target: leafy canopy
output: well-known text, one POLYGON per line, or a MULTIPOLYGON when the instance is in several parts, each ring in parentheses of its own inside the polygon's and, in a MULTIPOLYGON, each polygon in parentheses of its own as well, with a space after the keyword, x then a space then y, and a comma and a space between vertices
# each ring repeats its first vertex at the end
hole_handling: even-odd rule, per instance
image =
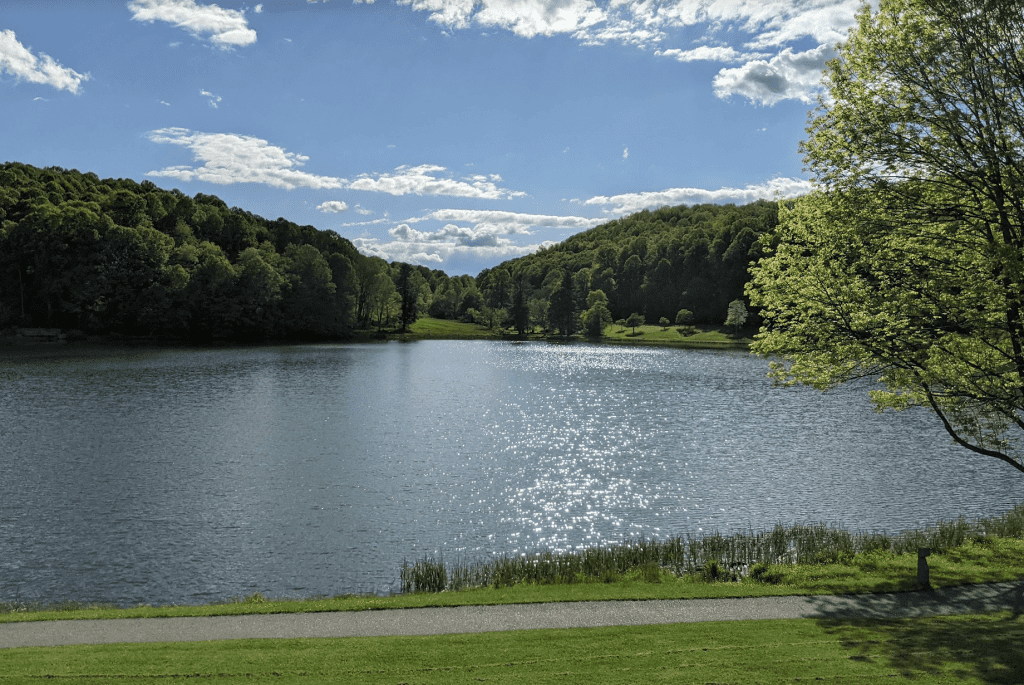
POLYGON ((755 265, 746 291, 766 322, 752 349, 785 361, 773 365, 776 379, 826 389, 858 377, 878 378, 882 389, 871 393, 877 409, 928 406, 957 443, 977 453, 998 458, 1024 472, 1024 452, 1020 443, 1024 402, 1024 178, 1024 11, 1020 4, 987 0, 883 0, 876 14, 866 8, 824 76, 827 90, 812 118, 802 150, 816 181, 817 192, 781 207, 778 231, 761 239, 765 256, 755 265))

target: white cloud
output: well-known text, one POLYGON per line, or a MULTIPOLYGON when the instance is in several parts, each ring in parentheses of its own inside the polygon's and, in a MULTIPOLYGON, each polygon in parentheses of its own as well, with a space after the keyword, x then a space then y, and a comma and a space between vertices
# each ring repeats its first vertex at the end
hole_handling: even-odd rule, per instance
MULTIPOLYGON (((811 100, 818 90, 819 66, 836 44, 844 41, 864 0, 398 0, 399 4, 430 13, 429 19, 449 29, 501 28, 523 37, 569 35, 586 46, 617 43, 655 50, 655 54, 682 62, 705 61, 745 64, 736 69, 721 70, 713 85, 720 98, 735 93, 768 105, 784 99, 811 100), (661 47, 669 38, 695 33, 692 47, 661 47), (813 40, 820 47, 795 54, 795 41, 813 40)), ((879 0, 869 0, 876 8, 879 0)))
POLYGON ((551 228, 586 229, 597 225, 604 220, 570 216, 539 215, 489 210, 444 209, 433 211, 421 218, 409 219, 390 229, 386 239, 363 237, 352 241, 363 253, 379 256, 390 261, 396 260, 414 263, 445 262, 453 258, 467 258, 479 261, 502 260, 534 252, 541 247, 555 244, 551 241, 521 245, 508 236, 531 235, 534 228, 551 228), (429 220, 448 222, 438 230, 430 231, 414 229, 410 224, 429 220), (473 226, 461 226, 453 222, 471 223, 473 226))
POLYGON ((713 83, 715 94, 725 100, 736 93, 756 102, 771 106, 784 99, 797 99, 810 104, 821 89, 821 78, 826 62, 836 56, 834 48, 822 44, 817 48, 796 54, 788 47, 769 61, 755 60, 736 68, 722 69, 715 78, 713 83))
POLYGON ((215 4, 201 5, 192 0, 131 0, 127 6, 132 13, 133 20, 151 23, 158 20, 170 23, 187 31, 194 36, 200 38, 207 36, 213 44, 223 49, 249 45, 257 41, 257 33, 248 27, 243 11, 222 8, 215 4))
POLYGON ((622 157, 623 159, 624 160, 628 158, 628 147, 624 148, 624 149, 622 157))
POLYGON ((152 131, 147 136, 153 142, 177 145, 191 149, 195 162, 201 162, 202 166, 192 167, 186 165, 169 167, 161 170, 147 172, 147 176, 175 178, 184 181, 197 180, 220 184, 249 183, 261 183, 276 187, 290 189, 301 187, 320 189, 346 188, 346 179, 311 174, 298 170, 309 158, 269 144, 266 140, 243 135, 194 132, 184 128, 165 128, 152 131))
MULTIPOLYGON (((777 0, 764 3, 761 12, 751 12, 751 20, 757 28, 765 29, 747 44, 749 48, 778 47, 808 37, 823 45, 833 46, 846 40, 848 30, 856 24, 855 15, 865 0, 817 0, 800 2, 795 0, 777 0)), ((871 0, 872 7, 877 8, 878 0, 871 0)))
POLYGON ((768 56, 762 53, 742 53, 736 50, 731 46, 711 46, 703 45, 689 50, 682 50, 677 48, 655 51, 656 55, 672 58, 680 62, 703 61, 726 62, 735 62, 768 56))
POLYGON ((370 215, 374 213, 372 211, 361 207, 357 204, 354 209, 355 212, 361 215, 370 215))
POLYGON ((711 33, 737 31, 754 35, 748 42, 749 48, 781 47, 801 38, 811 38, 822 44, 834 44, 845 39, 846 31, 854 22, 853 16, 864 0, 660 0, 417 0, 398 0, 399 4, 430 13, 428 19, 450 29, 465 29, 474 25, 483 29, 502 28, 523 37, 569 34, 586 44, 617 42, 647 47, 665 40, 667 30, 704 25, 711 33))
MULTIPOLYGON (((176 178, 185 181, 197 180, 220 184, 259 183, 281 188, 348 189, 388 193, 394 195, 417 194, 492 199, 523 197, 526 193, 500 188, 497 184, 503 179, 498 175, 477 175, 456 179, 439 176, 445 167, 433 165, 423 165, 416 167, 399 166, 394 174, 363 175, 351 182, 343 178, 310 174, 298 169, 310 160, 307 156, 287 151, 260 138, 230 133, 195 132, 185 128, 165 128, 152 131, 147 135, 150 141, 189 148, 199 166, 180 165, 148 172, 148 176, 176 178)), ((362 214, 371 214, 370 210, 357 210, 362 214)))
POLYGON ((200 91, 201 96, 209 98, 209 105, 213 108, 218 108, 218 104, 223 98, 215 95, 210 92, 205 90, 200 91))
POLYGON ((14 32, 10 30, 2 30, 0 34, 0 72, 7 72, 17 79, 39 84, 49 85, 59 90, 67 90, 75 95, 79 93, 81 83, 90 79, 90 74, 81 74, 71 69, 62 66, 46 54, 40 53, 38 57, 18 41, 14 32))
POLYGON ((318 210, 325 213, 339 213, 347 211, 349 208, 347 204, 343 201, 327 201, 315 207, 318 210))
POLYGON ((604 211, 609 214, 624 215, 647 209, 685 204, 720 203, 731 203, 744 204, 761 199, 790 198, 809 193, 812 188, 810 181, 793 178, 777 178, 760 185, 749 185, 744 188, 723 188, 716 190, 710 190, 694 188, 676 188, 659 191, 623 194, 609 197, 599 196, 588 199, 584 204, 593 205, 612 205, 604 211))
POLYGON ((258 14, 262 13, 263 9, 263 5, 261 4, 257 4, 254 8, 254 13, 258 14))
POLYGON ((352 239, 353 243, 363 254, 380 257, 388 261, 399 261, 420 264, 428 262, 437 264, 460 258, 476 260, 499 261, 535 252, 542 247, 554 245, 550 240, 535 244, 518 245, 507 239, 500 239, 491 245, 471 245, 461 244, 453 240, 444 241, 432 240, 421 241, 400 239, 393 236, 391 240, 384 242, 376 238, 361 237, 352 239))
POLYGON ((170 103, 166 102, 167 101, 159 100, 160 104, 162 104, 166 106, 170 106, 170 103))
POLYGON ((515 197, 524 197, 526 193, 504 189, 495 185, 502 180, 498 175, 485 176, 477 175, 466 177, 460 180, 437 176, 438 173, 446 171, 445 167, 434 165, 421 165, 416 167, 400 166, 391 174, 362 175, 350 184, 351 189, 375 192, 383 192, 398 196, 409 194, 426 195, 437 195, 491 199, 505 199, 515 197))
POLYGON ((557 228, 582 230, 596 226, 604 220, 572 216, 542 215, 492 210, 442 209, 434 211, 419 219, 406 219, 410 223, 426 220, 472 223, 477 226, 492 226, 500 228, 504 234, 530 234, 532 228, 557 228))
POLYGON ((574 33, 604 21, 605 13, 591 0, 487 0, 481 3, 474 17, 475 22, 480 25, 504 28, 522 37, 531 38, 538 35, 550 36, 561 33, 574 33))

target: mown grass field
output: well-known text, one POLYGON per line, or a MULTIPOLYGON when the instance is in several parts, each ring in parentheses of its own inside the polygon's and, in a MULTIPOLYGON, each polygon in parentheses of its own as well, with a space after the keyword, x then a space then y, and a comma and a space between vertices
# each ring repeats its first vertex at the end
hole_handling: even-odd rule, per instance
POLYGON ((643 344, 667 344, 684 347, 713 347, 746 348, 752 340, 742 335, 735 336, 717 329, 705 330, 698 329, 698 333, 691 335, 679 334, 677 325, 664 328, 659 325, 649 325, 639 326, 634 329, 629 327, 622 327, 613 324, 605 329, 603 341, 608 342, 643 344))
POLYGON ((208 642, 98 645, 0 650, 0 683, 76 682, 127 683, 193 679, 204 682, 453 684, 458 683, 777 683, 810 682, 1024 683, 1024 620, 1006 614, 881 621, 796 619, 470 634, 418 637, 232 640, 208 642))

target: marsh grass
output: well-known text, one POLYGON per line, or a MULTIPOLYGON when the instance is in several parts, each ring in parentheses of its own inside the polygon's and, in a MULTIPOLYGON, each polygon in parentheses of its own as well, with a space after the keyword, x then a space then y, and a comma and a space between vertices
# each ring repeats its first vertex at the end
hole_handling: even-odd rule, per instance
POLYGON ((486 561, 445 563, 443 559, 424 558, 411 564, 404 562, 400 572, 402 593, 454 591, 485 587, 502 588, 522 584, 538 585, 607 582, 626 577, 654 577, 653 568, 677 576, 696 576, 710 582, 733 581, 750 576, 763 582, 778 582, 779 573, 770 570, 771 566, 850 564, 856 556, 869 557, 874 553, 916 554, 918 548, 927 547, 938 555, 973 542, 982 543, 991 538, 1024 538, 1024 504, 1002 515, 970 521, 962 517, 954 521, 942 521, 931 527, 890 535, 883 533, 854 533, 824 524, 784 526, 778 525, 769 531, 725 535, 715 533, 699 537, 676 537, 662 540, 640 537, 618 545, 558 553, 548 551, 516 555, 502 555, 486 561))

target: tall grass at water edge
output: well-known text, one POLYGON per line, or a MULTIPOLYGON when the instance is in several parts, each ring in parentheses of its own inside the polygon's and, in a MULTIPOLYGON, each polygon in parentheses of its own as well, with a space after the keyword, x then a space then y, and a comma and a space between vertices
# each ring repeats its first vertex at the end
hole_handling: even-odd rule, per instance
POLYGON ((522 583, 551 584, 615 580, 631 572, 655 579, 662 568, 677 575, 696 574, 710 580, 734 578, 764 573, 768 564, 814 564, 843 562, 860 553, 887 551, 895 553, 916 553, 919 548, 929 548, 936 553, 956 548, 971 540, 989 537, 1024 538, 1024 508, 1023 504, 1000 516, 969 520, 942 521, 923 530, 912 530, 893 535, 882 533, 854 533, 824 524, 784 526, 778 525, 766 532, 725 535, 714 533, 698 537, 677 537, 661 540, 641 537, 612 546, 590 548, 569 552, 538 552, 513 556, 507 554, 486 561, 446 563, 444 559, 427 557, 413 563, 404 562, 400 572, 402 593, 454 591, 478 587, 504 587, 522 583))

